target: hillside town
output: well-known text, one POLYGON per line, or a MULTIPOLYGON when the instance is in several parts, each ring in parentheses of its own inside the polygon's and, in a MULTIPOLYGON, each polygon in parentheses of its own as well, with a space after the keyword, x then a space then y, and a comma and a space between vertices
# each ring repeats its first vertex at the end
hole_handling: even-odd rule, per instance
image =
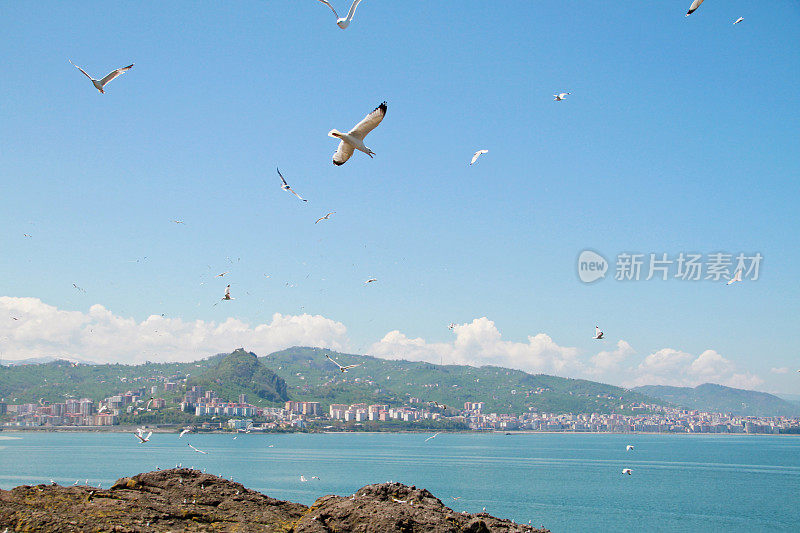
POLYGON ((258 407, 247 402, 247 395, 241 394, 235 401, 218 397, 215 391, 192 385, 182 396, 175 396, 170 400, 154 396, 161 392, 176 392, 176 383, 166 382, 160 387, 140 388, 106 398, 97 404, 90 398, 67 398, 64 402, 14 403, 0 402, 0 415, 4 416, 4 428, 49 428, 62 427, 85 428, 120 425, 120 415, 135 415, 165 413, 170 410, 184 412, 194 419, 193 426, 208 430, 287 431, 300 430, 382 430, 412 431, 416 429, 429 429, 439 424, 448 429, 480 431, 526 431, 561 432, 766 434, 800 433, 800 417, 756 417, 673 408, 643 403, 619 406, 634 411, 634 415, 590 413, 556 413, 538 412, 533 408, 522 414, 506 414, 486 411, 484 402, 467 402, 459 406, 450 406, 411 397, 402 405, 357 403, 351 404, 329 404, 327 411, 319 401, 286 401, 283 407, 258 407))

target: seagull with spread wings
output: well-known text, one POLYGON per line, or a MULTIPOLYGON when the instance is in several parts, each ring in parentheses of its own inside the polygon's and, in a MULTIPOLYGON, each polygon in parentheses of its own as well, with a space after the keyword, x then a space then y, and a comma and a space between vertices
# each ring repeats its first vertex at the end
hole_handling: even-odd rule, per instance
POLYGON ((377 281, 377 278, 370 278, 364 282, 365 285, 368 284, 372 283, 377 281))
POLYGON ((482 149, 475 152, 471 160, 470 165, 471 166, 476 162, 481 155, 488 153, 488 149, 482 149))
POLYGON ((331 130, 328 135, 333 138, 337 138, 341 141, 336 151, 333 156, 333 163, 338 166, 343 165, 353 154, 355 149, 362 151, 372 158, 374 154, 372 150, 365 146, 363 138, 381 123, 387 111, 387 105, 384 101, 374 110, 370 113, 351 130, 347 133, 342 133, 335 129, 331 130))
POLYGON ((225 294, 222 299, 223 300, 231 300, 235 299, 230 296, 230 289, 231 285, 229 283, 226 287, 225 294))
POLYGON ((279 168, 278 167, 277 171, 280 178, 283 183, 282 188, 283 189, 290 192, 296 196, 296 197, 304 202, 306 202, 309 200, 304 199, 293 190, 288 184, 280 172, 279 168))
POLYGON ((332 214, 336 213, 334 212, 330 212, 325 215, 325 216, 318 218, 315 222, 315 224, 323 220, 328 220, 332 214))
POLYGON ((354 16, 357 7, 361 0, 354 0, 352 4, 346 17, 340 17, 332 5, 326 0, 317 0, 329 7, 337 18, 336 24, 342 29, 346 29, 351 22, 354 16))
POLYGON ((142 444, 145 443, 149 441, 152 434, 151 430, 145 437, 144 433, 144 429, 142 428, 137 428, 137 433, 133 434, 139 439, 141 445, 142 444))
POLYGON ((354 368, 361 365, 362 363, 355 364, 344 366, 339 363, 328 355, 326 353, 325 355, 327 359, 328 359, 336 365, 342 373, 347 372, 349 369, 354 368))
POLYGON ((568 92, 562 92, 564 93, 553 94, 555 102, 556 101, 561 101, 566 99, 566 96, 572 94, 568 92))
POLYGON ((726 285, 730 285, 736 282, 741 282, 742 280, 742 270, 740 267, 735 273, 734 277, 729 280, 726 284, 726 285))
POLYGON ((739 17, 734 21, 733 25, 735 25, 743 21, 743 17, 739 17))
POLYGON ((186 428, 182 430, 179 435, 179 438, 182 438, 183 435, 190 432, 191 430, 188 428, 186 428))
POLYGON ((599 326, 596 326, 596 333, 593 339, 598 340, 602 339, 603 337, 603 333, 599 328, 599 326))
POLYGON ((99 80, 93 78, 81 68, 76 65, 69 60, 69 62, 79 70, 90 79, 95 87, 99 92, 104 94, 104 86, 111 81, 117 77, 131 69, 134 65, 134 64, 114 70, 108 74, 103 78, 99 80))
POLYGON ((196 452, 199 453, 203 454, 207 454, 209 453, 198 449, 192 445, 188 443, 187 444, 188 446, 196 452))
POLYGON ((435 438, 441 433, 439 432, 438 432, 433 435, 425 439, 425 443, 426 442, 435 438))

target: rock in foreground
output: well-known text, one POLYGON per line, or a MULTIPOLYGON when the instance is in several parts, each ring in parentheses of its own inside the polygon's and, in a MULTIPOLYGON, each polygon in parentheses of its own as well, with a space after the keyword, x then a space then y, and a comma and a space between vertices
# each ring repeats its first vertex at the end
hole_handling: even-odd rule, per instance
POLYGON ((456 513, 426 490, 395 483, 371 485, 362 488, 351 497, 327 496, 319 498, 310 508, 300 504, 273 499, 237 483, 191 469, 169 469, 120 479, 108 490, 82 486, 63 487, 56 485, 21 486, 8 491, 0 490, 0 527, 16 531, 69 532, 100 531, 136 532, 173 531, 319 533, 327 532, 422 533, 477 533, 546 531, 495 518, 485 513, 472 514, 456 513))

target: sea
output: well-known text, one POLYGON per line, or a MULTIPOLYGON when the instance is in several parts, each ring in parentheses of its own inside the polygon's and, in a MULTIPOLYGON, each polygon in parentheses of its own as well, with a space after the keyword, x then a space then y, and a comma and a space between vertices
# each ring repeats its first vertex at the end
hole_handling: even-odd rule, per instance
POLYGON ((484 509, 492 515, 561 532, 674 531, 711 532, 800 531, 800 437, 785 436, 562 434, 442 433, 431 439, 432 433, 239 434, 236 438, 228 434, 153 434, 151 441, 141 445, 130 433, 4 432, 0 433, 0 487, 7 489, 17 486, 54 482, 70 486, 76 481, 106 488, 120 477, 180 464, 226 477, 273 497, 308 504, 327 493, 348 496, 364 485, 394 480, 427 489, 455 511, 479 512, 484 509), (632 468, 632 475, 622 474, 622 468, 632 468), (194 452, 188 444, 208 453, 194 452))

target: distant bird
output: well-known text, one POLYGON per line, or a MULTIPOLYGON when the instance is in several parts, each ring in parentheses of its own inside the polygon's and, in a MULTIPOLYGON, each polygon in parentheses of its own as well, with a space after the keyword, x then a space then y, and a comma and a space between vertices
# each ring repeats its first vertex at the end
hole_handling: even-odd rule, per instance
POLYGON ((231 272, 230 271, 227 271, 223 272, 214 276, 215 277, 223 277, 227 274, 231 272))
POLYGON ((190 432, 190 429, 186 428, 181 431, 179 435, 179 438, 182 438, 183 435, 190 432))
POLYGON ((625 474, 632 475, 632 470, 628 468, 624 468, 626 469, 622 469, 622 474, 625 474))
POLYGON ((626 451, 630 451, 634 449, 634 446, 632 445, 627 445, 626 447, 626 451))
POLYGON ((283 183, 282 188, 283 189, 290 192, 296 196, 296 197, 304 202, 306 202, 309 200, 304 199, 293 190, 288 184, 280 172, 279 168, 278 167, 277 171, 280 178, 283 183))
POLYGON ((312 476, 311 479, 315 479, 320 480, 320 477, 318 476, 312 476))
POLYGON ((441 432, 438 432, 433 435, 425 439, 425 442, 429 441, 437 437, 440 433, 441 432))
POLYGON ((347 133, 342 133, 335 129, 331 130, 327 136, 340 139, 340 143, 336 151, 333 156, 333 163, 338 166, 342 165, 353 155, 355 148, 361 151, 373 158, 374 152, 365 145, 363 141, 367 134, 377 127, 383 119, 387 110, 387 103, 383 102, 363 119, 352 129, 347 133))
POLYGON ((25 233, 22 235, 27 238, 31 238, 33 237, 29 234, 25 233))
POLYGON ((378 281, 377 278, 370 278, 363 283, 366 284, 372 283, 378 281))
POLYGON ((303 476, 305 475, 301 475, 300 477, 300 481, 303 482, 307 482, 307 479, 303 476))
POLYGON ((735 25, 743 21, 743 17, 740 17, 732 24, 735 25))
POLYGON ((334 212, 330 212, 325 215, 325 216, 318 218, 315 222, 315 224, 323 220, 328 220, 332 214, 336 213, 334 212))
POLYGON ((695 10, 697 10, 704 0, 693 0, 692 4, 691 4, 689 9, 686 14, 687 17, 692 14, 695 10))
POLYGON ((456 324, 454 323, 450 323, 448 327, 451 331, 452 330, 456 327, 456 324))
POLYGON ((235 299, 230 296, 230 285, 229 283, 226 287, 225 295, 223 296, 222 300, 231 300, 235 299))
POLYGON ((562 101, 562 100, 566 99, 566 96, 572 94, 569 92, 564 92, 562 93, 554 94, 554 101, 562 101))
POLYGON ((357 7, 361 0, 354 0, 346 17, 341 18, 331 4, 326 0, 318 0, 322 3, 328 6, 332 10, 334 14, 337 18, 336 24, 342 29, 346 29, 348 27, 352 20, 357 7))
POLYGON ((151 404, 154 399, 154 397, 150 397, 145 407, 145 410, 149 411, 150 410, 149 408, 151 404))
POLYGON ((86 291, 82 288, 78 286, 74 283, 73 282, 73 287, 80 291, 86 293, 86 291))
POLYGON ((742 280, 742 270, 740 267, 735 273, 734 277, 727 282, 726 285, 730 285, 736 282, 741 282, 742 280))
POLYGON ((203 454, 207 454, 209 453, 198 449, 190 444, 187 443, 188 446, 196 452, 203 454))
POLYGON ((438 408, 445 410, 447 409, 447 405, 443 404, 440 404, 440 403, 436 401, 432 401, 431 404, 432 405, 438 408))
POLYGON ((354 368, 361 365, 362 363, 344 366, 340 364, 335 360, 326 354, 326 358, 328 359, 336 365, 342 373, 347 372, 349 369, 354 368))
POLYGON ((603 337, 603 333, 599 328, 599 326, 596 326, 596 333, 593 339, 598 340, 602 339, 603 337))
POLYGON ((481 155, 488 153, 488 149, 482 149, 475 152, 471 160, 470 165, 471 166, 476 162, 481 155))
POLYGON ((17 321, 20 319, 17 317, 12 317, 14 316, 10 317, 13 319, 11 320, 17 321))
POLYGON ((145 437, 143 428, 138 428, 137 431, 138 432, 133 435, 135 436, 139 439, 140 443, 141 444, 145 443, 149 441, 152 434, 152 431, 147 434, 145 437))
POLYGON ((451 498, 455 501, 456 501, 461 498, 461 496, 457 497, 452 497, 451 495, 451 498))
POLYGON ((90 79, 95 87, 99 92, 104 94, 104 86, 115 78, 131 69, 134 65, 134 64, 114 70, 108 74, 100 80, 96 80, 93 78, 81 68, 76 65, 69 60, 69 62, 79 70, 90 79))
POLYGON ((172 220, 174 223, 179 224, 184 224, 184 221, 178 220, 172 220))
POLYGON ((392 496, 392 500, 397 503, 403 503, 401 504, 407 503, 407 500, 400 500, 393 497, 392 496))

